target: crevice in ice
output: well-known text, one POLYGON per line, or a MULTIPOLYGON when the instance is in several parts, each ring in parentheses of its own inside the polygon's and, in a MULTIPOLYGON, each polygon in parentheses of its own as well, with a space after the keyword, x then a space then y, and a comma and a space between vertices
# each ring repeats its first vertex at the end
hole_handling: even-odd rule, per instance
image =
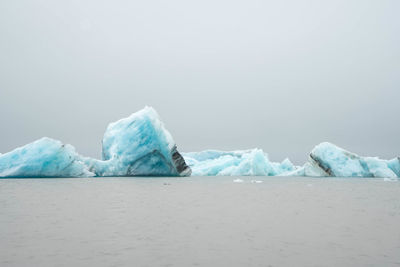
POLYGON ((327 176, 334 176, 331 169, 323 164, 317 157, 312 154, 310 154, 309 157, 312 165, 316 165, 318 167, 323 171, 325 172, 327 176))

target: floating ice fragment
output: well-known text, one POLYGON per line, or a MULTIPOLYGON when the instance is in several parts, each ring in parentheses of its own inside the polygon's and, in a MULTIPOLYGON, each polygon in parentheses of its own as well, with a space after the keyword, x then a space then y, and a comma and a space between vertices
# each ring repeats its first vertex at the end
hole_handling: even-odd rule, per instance
POLYGON ((396 178, 384 178, 383 180, 386 182, 394 182, 399 180, 396 178))
POLYGON ((234 180, 233 181, 233 182, 237 183, 241 183, 245 182, 241 179, 236 179, 234 180))

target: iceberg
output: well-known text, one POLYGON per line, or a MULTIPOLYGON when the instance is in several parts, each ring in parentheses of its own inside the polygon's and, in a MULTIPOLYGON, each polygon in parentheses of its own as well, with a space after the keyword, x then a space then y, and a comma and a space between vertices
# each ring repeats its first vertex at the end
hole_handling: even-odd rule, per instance
POLYGON ((109 124, 103 138, 102 145, 102 154, 103 160, 99 160, 88 158, 83 159, 90 169, 98 176, 190 176, 191 170, 186 164, 183 158, 177 150, 177 147, 170 133, 166 130, 157 113, 152 107, 146 107, 140 111, 135 113, 128 117, 109 124))
POLYGON ((345 150, 331 143, 324 142, 316 146, 309 155, 308 161, 302 166, 295 166, 288 158, 279 163, 270 161, 267 153, 260 149, 238 150, 232 151, 207 150, 199 152, 179 153, 171 134, 165 127, 156 111, 150 107, 146 107, 128 117, 109 124, 104 134, 102 142, 102 160, 79 155, 73 146, 45 137, 7 153, 0 154, 0 178, 9 177, 90 177, 141 176, 214 176, 296 176, 319 177, 371 177, 396 178, 400 177, 400 158, 385 160, 374 157, 363 157, 345 150))
POLYGON ((0 155, 0 177, 16 177, 20 178, 29 177, 90 177, 95 175, 93 174, 84 163, 71 145, 64 145, 59 141, 45 137, 7 153, 0 155))
POLYGON ((289 159, 285 159, 282 163, 271 162, 269 159, 267 154, 260 149, 252 149, 248 150, 226 151, 208 150, 200 152, 182 153, 185 160, 192 170, 192 174, 196 176, 273 176, 288 172, 295 170, 295 166, 291 163, 289 159))
POLYGON ((370 177, 391 178, 395 178, 399 177, 400 165, 398 158, 390 161, 380 159, 376 157, 363 157, 345 150, 335 145, 328 142, 323 142, 315 147, 310 153, 308 162, 302 167, 292 172, 284 173, 285 176, 302 176, 325 177, 370 177))

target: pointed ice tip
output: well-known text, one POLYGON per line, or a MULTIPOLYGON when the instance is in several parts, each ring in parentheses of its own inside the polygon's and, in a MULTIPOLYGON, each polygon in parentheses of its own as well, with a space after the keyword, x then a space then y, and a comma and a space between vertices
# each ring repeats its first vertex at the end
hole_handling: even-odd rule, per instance
POLYGON ((142 111, 145 112, 150 112, 154 113, 158 115, 158 113, 155 108, 154 108, 151 106, 146 105, 143 109, 138 112, 142 111))
POLYGON ((153 110, 155 109, 151 106, 145 105, 143 109, 142 109, 138 111, 145 110, 153 110))
POLYGON ((315 146, 312 150, 310 154, 310 155, 317 152, 315 151, 320 151, 335 150, 339 150, 344 151, 348 153, 351 153, 344 149, 332 143, 325 141, 324 141, 315 146))
POLYGON ((38 139, 35 141, 33 142, 46 141, 59 141, 49 137, 44 136, 46 137, 43 137, 39 139, 38 139))
POLYGON ((325 147, 329 146, 330 147, 332 146, 337 147, 335 144, 325 141, 323 142, 322 142, 315 146, 316 147, 325 147))

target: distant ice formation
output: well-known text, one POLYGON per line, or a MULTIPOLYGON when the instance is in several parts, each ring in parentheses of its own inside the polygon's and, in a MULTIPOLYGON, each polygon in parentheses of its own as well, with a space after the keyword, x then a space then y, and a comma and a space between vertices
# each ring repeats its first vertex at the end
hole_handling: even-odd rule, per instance
POLYGON ((302 166, 294 166, 288 158, 279 163, 270 161, 267 154, 260 149, 229 151, 207 150, 199 152, 179 153, 171 135, 165 128, 156 111, 150 107, 146 107, 140 111, 135 113, 128 117, 112 123, 108 126, 103 138, 102 146, 103 156, 101 160, 80 156, 71 145, 64 145, 60 142, 46 137, 4 154, 0 154, 0 177, 92 177, 115 176, 188 176, 192 175, 199 176, 300 176, 323 177, 379 177, 392 179, 400 177, 400 159, 384 160, 374 157, 362 157, 326 142, 319 144, 311 151, 308 161, 302 166))

